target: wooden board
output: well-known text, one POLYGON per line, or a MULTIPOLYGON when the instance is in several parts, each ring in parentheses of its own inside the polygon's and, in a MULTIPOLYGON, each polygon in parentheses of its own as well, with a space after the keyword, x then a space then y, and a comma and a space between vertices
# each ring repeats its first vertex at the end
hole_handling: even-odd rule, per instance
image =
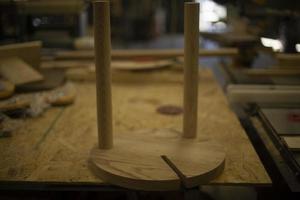
POLYGON ((72 83, 66 83, 65 85, 58 88, 49 92, 50 93, 46 93, 46 98, 48 103, 49 103, 53 106, 63 106, 68 105, 74 103, 76 96, 76 91, 72 83))
POLYGON ((150 131, 141 130, 134 133, 120 134, 115 134, 114 143, 114 147, 109 150, 104 150, 96 147, 92 150, 91 155, 92 162, 95 166, 95 173, 110 183, 127 188, 152 191, 175 190, 180 189, 181 185, 179 177, 162 158, 164 154, 183 174, 186 178, 184 182, 186 187, 196 187, 201 184, 206 184, 221 174, 224 168, 225 162, 225 155, 224 150, 221 145, 216 144, 212 141, 203 141, 195 139, 190 139, 182 138, 182 133, 175 131, 169 131, 165 129, 159 129, 150 131))
MULTIPOLYGON (((114 61, 111 62, 111 68, 121 70, 147 70, 158 69, 170 66, 174 64, 174 61, 169 59, 165 60, 154 60, 156 59, 149 61, 134 61, 130 60, 114 61)), ((60 60, 56 60, 58 61, 49 61, 45 62, 42 64, 42 68, 56 68, 63 69, 82 68, 92 68, 94 72, 95 65, 94 62, 78 60, 79 61, 60 60)))
POLYGON ((225 46, 236 46, 245 44, 254 43, 259 41, 259 37, 253 34, 252 34, 245 32, 227 32, 223 33, 205 32, 200 32, 201 36, 218 42, 225 46))
POLYGON ((19 43, 6 45, 0 46, 0 60, 4 58, 11 57, 18 57, 20 58, 28 64, 36 69, 40 67, 41 59, 41 51, 42 43, 39 41, 35 41, 33 42, 19 43))
POLYGON ((253 76, 299 76, 300 74, 300 70, 298 69, 289 69, 271 68, 269 69, 250 69, 244 70, 244 72, 246 75, 253 76))
MULTIPOLYGON (((128 49, 118 49, 120 50, 115 49, 117 50, 112 50, 111 55, 113 59, 124 59, 140 57, 144 57, 167 58, 172 58, 180 56, 183 56, 183 49, 136 49, 132 50, 128 49)), ((77 50, 73 51, 65 51, 57 52, 55 58, 58 59, 94 59, 94 51, 92 50, 77 50)), ((219 48, 221 49, 209 50, 201 49, 199 52, 199 56, 205 57, 218 56, 237 56, 239 51, 235 48, 219 48)))
POLYGON ((46 90, 50 90, 58 87, 62 85, 65 81, 65 74, 63 70, 61 69, 40 69, 39 71, 42 76, 43 76, 43 81, 34 82, 20 85, 16 88, 17 92, 33 92, 46 90))
POLYGON ((42 63, 41 68, 45 68, 43 69, 50 68, 68 69, 71 68, 86 68, 90 67, 94 65, 94 62, 92 61, 73 60, 50 60, 42 63))
POLYGON ((3 77, 11 82, 17 86, 23 84, 35 82, 43 80, 43 76, 38 72, 32 68, 22 60, 16 57, 11 57, 9 58, 1 59, 0 62, 0 73, 3 77))
POLYGON ((134 71, 141 70, 149 70, 158 69, 170 66, 174 64, 175 63, 171 60, 154 60, 152 61, 146 61, 142 62, 136 61, 124 61, 126 62, 120 61, 113 61, 111 62, 111 66, 113 69, 122 70, 130 70, 134 71))
MULTIPOLYGON (((89 168, 89 156, 91 148, 97 143, 96 106, 95 82, 90 82, 76 84, 77 98, 73 105, 63 108, 52 108, 38 118, 27 119, 22 122, 22 126, 13 133, 13 137, 0 140, 0 182, 4 184, 13 181, 20 183, 34 183, 38 185, 64 183, 64 184, 101 185, 108 184, 96 176, 89 168)), ((213 140, 223 145, 226 156, 224 172, 209 184, 219 184, 230 185, 234 184, 253 185, 259 185, 272 184, 270 179, 251 143, 235 115, 230 109, 225 97, 214 79, 211 71, 203 70, 200 73, 199 91, 198 128, 200 140, 213 140)), ((183 76, 182 72, 167 70, 155 72, 124 73, 123 78, 119 72, 119 80, 113 79, 112 89, 113 101, 114 131, 120 133, 130 133, 142 129, 146 130, 165 129, 175 131, 182 131, 182 115, 170 116, 160 114, 155 110, 162 105, 182 105, 182 84, 183 76)))
POLYGON ((38 92, 26 93, 16 94, 12 97, 8 99, 0 101, 0 112, 11 112, 19 110, 22 110, 30 108, 32 110, 28 113, 35 112, 33 113, 38 113, 42 112, 50 106, 63 106, 68 105, 74 103, 74 102, 76 98, 76 91, 74 87, 71 83, 66 83, 66 84, 53 90, 42 92, 38 92))
POLYGON ((300 55, 298 54, 289 54, 283 53, 280 53, 276 54, 276 57, 278 61, 279 67, 287 68, 291 67, 298 68, 299 70, 300 64, 300 55))
POLYGON ((15 86, 11 83, 7 81, 0 80, 0 99, 4 99, 9 97, 12 96, 15 90, 15 86))
POLYGON ((285 141, 285 142, 288 148, 293 151, 300 151, 300 137, 298 136, 285 136, 281 138, 285 141))
POLYGON ((26 109, 30 107, 30 101, 26 100, 28 99, 23 99, 15 98, 13 99, 8 99, 4 101, 0 101, 0 112, 4 112, 4 113, 18 110, 22 110, 26 109))
POLYGON ((288 85, 263 85, 241 84, 229 84, 227 87, 227 95, 230 102, 247 103, 300 103, 300 86, 288 85))

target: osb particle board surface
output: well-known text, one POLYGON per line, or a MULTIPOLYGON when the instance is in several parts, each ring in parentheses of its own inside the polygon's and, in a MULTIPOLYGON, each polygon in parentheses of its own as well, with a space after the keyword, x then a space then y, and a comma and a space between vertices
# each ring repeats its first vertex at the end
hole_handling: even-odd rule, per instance
MULTIPOLYGON (((77 183, 104 184, 102 180, 95 176, 90 169, 88 159, 90 150, 97 143, 95 82, 77 83, 77 99, 73 105, 65 108, 54 108, 45 113, 42 117, 25 120, 19 130, 13 133, 13 137, 0 140, 0 181, 58 182, 67 183, 77 183)), ((203 140, 212 138, 224 146, 226 157, 225 170, 221 176, 211 182, 214 184, 271 184, 270 179, 249 140, 234 114, 229 108, 226 100, 213 77, 210 71, 201 70, 200 74, 199 97, 198 137, 203 140)), ((167 104, 182 105, 182 72, 165 70, 157 72, 129 73, 124 72, 124 78, 119 81, 114 81, 112 86, 113 98, 114 134, 136 131, 146 131, 160 129, 166 129, 172 131, 182 131, 182 115, 174 116, 161 115, 156 112, 156 108, 161 105, 167 104), (151 81, 147 76, 155 77, 155 82, 151 81)))

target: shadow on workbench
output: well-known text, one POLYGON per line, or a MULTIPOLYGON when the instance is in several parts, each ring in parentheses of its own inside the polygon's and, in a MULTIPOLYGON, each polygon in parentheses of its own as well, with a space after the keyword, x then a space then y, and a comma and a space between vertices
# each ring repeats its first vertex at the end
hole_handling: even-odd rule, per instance
MULTIPOLYGON (((109 190, 105 191, 0 191, 0 200, 15 200, 19 199, 26 200, 97 200, 95 199, 119 200, 123 199, 134 200, 140 199, 147 200, 158 199, 165 200, 169 200, 183 199, 183 194, 180 192, 137 192, 126 190, 109 190)), ((255 189, 251 187, 237 186, 203 186, 201 189, 200 198, 204 200, 250 200, 261 199, 265 200, 270 199, 274 200, 285 199, 297 199, 297 197, 289 197, 283 194, 282 195, 278 194, 271 189, 271 187, 266 187, 255 189)))

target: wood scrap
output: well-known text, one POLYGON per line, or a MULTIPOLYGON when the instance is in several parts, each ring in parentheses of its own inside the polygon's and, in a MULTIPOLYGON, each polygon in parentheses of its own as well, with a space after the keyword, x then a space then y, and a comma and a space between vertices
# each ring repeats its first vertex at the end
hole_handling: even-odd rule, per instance
POLYGON ((51 104, 53 106, 63 106, 68 105, 74 103, 76 96, 76 91, 74 87, 71 83, 67 83, 66 85, 55 90, 50 92, 47 96, 47 102, 51 104))
POLYGON ((67 69, 72 68, 78 68, 91 67, 89 66, 94 65, 94 62, 92 61, 73 60, 72 60, 50 60, 52 61, 48 61, 42 62, 41 67, 42 68, 46 69, 51 68, 67 69))
POLYGON ((30 101, 22 98, 13 98, 4 101, 0 101, 0 112, 6 113, 11 112, 18 110, 22 110, 26 109, 30 107, 30 101))
POLYGON ((281 69, 272 68, 268 69, 248 69, 244 70, 244 73, 250 76, 299 76, 300 74, 300 70, 298 69, 281 69))
MULTIPOLYGON (((139 61, 129 60, 125 60, 119 61, 121 60, 113 61, 111 62, 111 66, 113 69, 124 70, 147 70, 158 69, 170 66, 174 64, 174 61, 170 59, 166 59, 162 60, 152 59, 153 60, 139 61)), ((90 61, 86 61, 78 60, 74 61, 68 60, 58 60, 54 61, 51 61, 43 62, 41 66, 43 66, 41 68, 49 69, 50 68, 68 69, 75 68, 95 68, 95 66, 94 62, 90 61)))
POLYGON ((298 54, 291 54, 283 53, 279 53, 277 54, 276 55, 276 59, 277 57, 279 67, 286 68, 298 68, 299 70, 300 66, 300 55, 298 54))
MULTIPOLYGON (((183 56, 183 49, 131 49, 133 50, 127 49, 115 49, 117 50, 112 50, 112 54, 111 55, 113 59, 124 59, 140 57, 145 57, 166 58, 175 58, 173 57, 183 56)), ((60 60, 65 59, 65 60, 70 59, 94 59, 94 51, 92 50, 77 50, 73 51, 65 51, 57 52, 55 56, 55 58, 60 60)), ((218 49, 213 50, 209 50, 203 49, 199 50, 199 56, 203 57, 226 56, 237 56, 239 51, 235 48, 220 48, 218 49)))
POLYGON ((56 88, 63 85, 65 81, 65 74, 64 70, 60 69, 50 69, 46 68, 48 69, 40 69, 39 72, 43 75, 44 79, 42 81, 29 83, 20 85, 16 87, 16 91, 19 92, 35 92, 39 91, 55 89, 56 88))
POLYGON ((11 83, 7 81, 1 80, 0 81, 0 99, 4 99, 9 97, 12 96, 15 90, 15 86, 11 83))
POLYGON ((0 46, 0 60, 4 58, 11 57, 18 57, 20 58, 29 65, 36 69, 40 68, 41 59, 40 50, 41 52, 42 43, 39 41, 35 41, 33 42, 19 43, 6 45, 0 46))
POLYGON ((249 103, 299 103, 300 101, 300 87, 291 85, 290 86, 286 85, 257 85, 237 84, 229 84, 227 87, 227 95, 230 102, 249 103))
POLYGON ((174 61, 170 60, 152 60, 150 61, 114 61, 111 63, 111 67, 114 69, 121 70, 130 70, 134 71, 145 70, 149 70, 158 69, 170 66, 174 64, 174 61))
POLYGON ((35 82, 43 80, 43 76, 37 71, 31 67, 21 59, 16 57, 8 57, 10 58, 1 59, 0 62, 0 73, 3 77, 11 82, 17 86, 22 84, 35 82))
POLYGON ((8 115, 17 111, 22 111, 24 117, 25 116, 35 117, 39 116, 47 109, 51 106, 63 106, 71 104, 75 101, 76 93, 74 86, 70 83, 66 83, 66 84, 54 90, 43 92, 28 93, 18 94, 9 99, 0 102, 0 112, 7 113, 8 115))
POLYGON ((300 151, 300 137, 298 136, 286 136, 282 137, 282 138, 286 144, 288 148, 292 151, 300 151))

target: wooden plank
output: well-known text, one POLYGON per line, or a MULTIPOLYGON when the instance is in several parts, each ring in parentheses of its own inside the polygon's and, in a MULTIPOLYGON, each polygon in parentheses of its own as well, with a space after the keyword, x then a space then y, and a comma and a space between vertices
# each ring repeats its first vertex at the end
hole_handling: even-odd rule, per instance
POLYGON ((22 60, 16 57, 9 57, 11 58, 7 58, 0 60, 0 74, 9 81, 17 86, 23 84, 35 82, 43 80, 43 76, 38 72, 32 68, 26 63, 22 60))
POLYGON ((251 69, 243 70, 243 71, 246 75, 253 76, 299 76, 300 74, 300 70, 298 69, 285 69, 275 68, 272 68, 268 69, 251 69))
POLYGON ((298 136, 283 136, 282 138, 286 144, 288 148, 292 151, 300 151, 300 137, 298 136))
POLYGON ((291 68, 292 67, 296 69, 297 67, 299 70, 300 64, 300 55, 298 54, 289 54, 283 53, 280 53, 276 54, 276 59, 277 57, 279 67, 287 68, 291 68))
POLYGON ((12 96, 15 90, 15 86, 11 83, 7 81, 0 80, 0 99, 4 99, 9 97, 12 96))
MULTIPOLYGON (((113 59, 125 59, 139 57, 145 57, 166 58, 172 58, 185 55, 183 49, 147 49, 149 50, 143 49, 118 49, 120 50, 115 49, 117 50, 112 50, 112 54, 111 55, 113 59)), ((65 51, 57 52, 55 58, 58 59, 93 59, 94 57, 94 51, 92 50, 76 50, 74 51, 65 51)), ((199 50, 199 56, 203 57, 222 56, 237 56, 239 51, 235 48, 221 48, 219 49, 211 50, 207 50, 203 49, 199 50)))
POLYGON ((300 86, 296 86, 290 85, 292 86, 282 85, 253 85, 233 84, 229 84, 227 87, 227 95, 230 102, 249 103, 300 103, 300 86))
POLYGON ((43 77, 43 81, 34 82, 20 85, 16 88, 16 90, 18 93, 29 92, 33 92, 49 90, 56 88, 62 85, 64 85, 63 84, 65 80, 65 74, 63 70, 59 69, 40 69, 39 72, 43 77))
MULTIPOLYGON (((138 61, 127 60, 117 61, 111 61, 111 68, 121 70, 147 70, 158 69, 170 66, 174 64, 174 61, 170 59, 166 59, 162 60, 158 60, 138 61)), ((71 60, 56 60, 52 61, 46 61, 42 63, 41 68, 58 68, 62 69, 79 68, 94 68, 95 66, 94 62, 92 61, 79 60, 75 61, 71 60)))
POLYGON ((28 64, 36 69, 40 67, 41 59, 40 51, 42 46, 42 43, 39 41, 35 41, 33 42, 19 43, 6 45, 0 46, 0 60, 4 58, 11 57, 18 57, 22 59, 28 64))
MULTIPOLYGON (((77 97, 73 105, 65 108, 54 108, 50 109, 38 118, 32 118, 21 121, 21 126, 13 133, 13 137, 0 140, 0 182, 15 181, 42 184, 55 184, 59 183, 70 184, 101 184, 107 184, 93 174, 89 167, 89 156, 92 145, 97 145, 96 104, 96 95, 95 82, 76 83, 77 97)), ((230 109, 226 99, 210 71, 206 70, 200 70, 199 86, 198 135, 198 140, 207 140, 212 139, 224 146, 226 157, 224 173, 210 184, 233 184, 254 185, 271 184, 270 179, 251 143, 235 115, 230 109), (213 123, 213 126, 206 126, 213 123)), ((163 129, 180 132, 182 128, 182 115, 172 116, 163 115, 156 112, 157 107, 167 104, 182 105, 183 95, 182 91, 183 83, 183 73, 176 71, 166 70, 157 72, 122 73, 118 75, 119 79, 112 82, 113 102, 114 130, 120 134, 127 133, 142 129, 146 131, 158 129, 163 129)))
POLYGON ((78 68, 84 68, 89 67, 94 65, 94 61, 90 61, 74 60, 49 60, 51 61, 46 61, 42 62, 41 67, 42 68, 57 68, 61 69, 78 68))

